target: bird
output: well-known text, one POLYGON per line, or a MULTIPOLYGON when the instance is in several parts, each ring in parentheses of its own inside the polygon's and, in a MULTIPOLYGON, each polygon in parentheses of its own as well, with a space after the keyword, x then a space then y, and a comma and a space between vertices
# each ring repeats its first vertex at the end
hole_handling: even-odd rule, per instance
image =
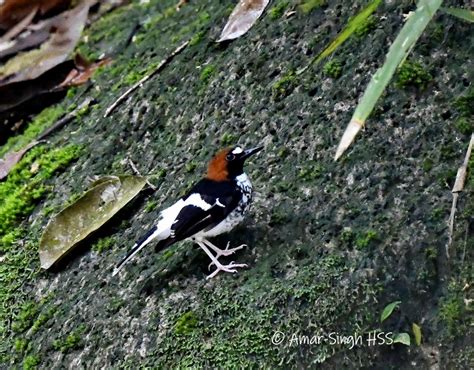
POLYGON ((214 265, 215 269, 206 279, 211 279, 221 271, 231 273, 236 273, 238 268, 244 268, 248 265, 232 262, 226 265, 219 262, 218 258, 222 256, 229 256, 248 245, 244 244, 229 249, 230 243, 229 241, 225 249, 220 249, 208 240, 211 238, 230 231, 242 222, 251 205, 253 188, 250 179, 244 171, 244 164, 247 159, 262 150, 264 146, 260 146, 245 150, 240 145, 220 150, 209 162, 206 175, 193 186, 187 193, 173 204, 159 213, 158 220, 150 230, 137 241, 126 255, 115 267, 113 271, 113 277, 141 250, 153 240, 158 240, 155 250, 160 251, 180 241, 190 240, 197 244, 207 255, 212 260, 208 268, 214 265))

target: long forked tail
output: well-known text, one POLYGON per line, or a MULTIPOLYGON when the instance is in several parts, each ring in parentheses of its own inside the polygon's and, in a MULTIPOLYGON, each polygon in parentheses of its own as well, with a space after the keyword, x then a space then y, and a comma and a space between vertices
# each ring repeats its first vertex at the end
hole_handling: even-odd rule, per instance
POLYGON ((154 239, 159 236, 160 232, 157 226, 152 227, 140 240, 138 240, 132 248, 122 260, 118 263, 113 272, 111 276, 115 276, 124 266, 127 263, 143 248, 148 244, 154 239))

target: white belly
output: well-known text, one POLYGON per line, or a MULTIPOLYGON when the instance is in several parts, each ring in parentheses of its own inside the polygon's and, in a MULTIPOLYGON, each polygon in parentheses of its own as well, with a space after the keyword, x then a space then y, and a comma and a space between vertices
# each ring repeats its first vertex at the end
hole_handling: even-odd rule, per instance
POLYGON ((210 230, 198 232, 195 236, 198 237, 213 237, 230 231, 243 221, 244 217, 248 210, 251 203, 252 197, 252 186, 248 176, 244 173, 236 178, 238 185, 242 192, 242 198, 235 210, 230 213, 226 218, 210 230))

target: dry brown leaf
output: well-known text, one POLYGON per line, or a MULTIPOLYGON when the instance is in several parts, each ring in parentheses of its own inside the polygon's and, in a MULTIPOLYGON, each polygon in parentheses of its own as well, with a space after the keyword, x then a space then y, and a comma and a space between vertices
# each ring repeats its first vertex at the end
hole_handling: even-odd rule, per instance
POLYGON ((89 62, 79 54, 76 54, 75 61, 75 68, 71 70, 68 75, 62 83, 58 85, 58 88, 61 88, 81 85, 89 81, 92 76, 99 67, 107 65, 111 63, 111 58, 106 58, 99 60, 95 62, 89 62))
POLYGON ((90 4, 86 3, 69 11, 62 13, 60 17, 61 21, 57 23, 55 31, 47 42, 46 42, 38 49, 22 53, 9 60, 4 66, 0 67, 0 86, 9 83, 33 79, 66 60, 68 56, 73 50, 79 39, 86 21, 90 4))
POLYGON ((4 179, 8 175, 11 170, 21 159, 26 152, 35 146, 42 142, 40 141, 35 141, 30 143, 22 149, 16 152, 11 152, 7 153, 3 159, 0 159, 0 181, 4 179))
POLYGON ((6 42, 10 40, 19 34, 26 28, 30 25, 37 12, 39 8, 37 5, 32 8, 30 13, 26 15, 23 19, 14 26, 0 38, 0 44, 6 42))
POLYGON ((240 0, 239 2, 231 14, 217 42, 222 42, 222 41, 235 39, 245 34, 254 24, 262 14, 269 2, 269 0, 240 0))
POLYGON ((44 14, 49 12, 68 8, 72 0, 34 0, 36 1, 28 0, 3 0, 0 4, 0 29, 9 29, 25 18, 34 8, 38 8, 40 13, 44 14))

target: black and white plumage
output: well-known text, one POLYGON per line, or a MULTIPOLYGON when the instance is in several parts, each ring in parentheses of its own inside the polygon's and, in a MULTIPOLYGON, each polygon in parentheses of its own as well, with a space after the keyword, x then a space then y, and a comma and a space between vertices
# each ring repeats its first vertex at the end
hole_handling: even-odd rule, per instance
POLYGON ((250 180, 243 170, 244 161, 252 155, 260 151, 262 147, 245 150, 239 147, 229 149, 225 149, 220 152, 210 161, 206 177, 199 181, 187 194, 172 205, 160 212, 159 220, 155 226, 135 244, 130 251, 114 270, 113 275, 117 274, 138 252, 153 240, 158 240, 156 250, 161 250, 177 242, 187 239, 192 240, 202 248, 212 261, 210 265, 215 265, 216 269, 206 278, 212 278, 220 271, 235 273, 237 268, 246 267, 246 264, 237 264, 233 262, 224 266, 217 260, 221 256, 227 256, 244 247, 244 245, 229 249, 229 243, 224 251, 217 247, 207 239, 230 231, 243 220, 252 199, 252 186, 250 180))

